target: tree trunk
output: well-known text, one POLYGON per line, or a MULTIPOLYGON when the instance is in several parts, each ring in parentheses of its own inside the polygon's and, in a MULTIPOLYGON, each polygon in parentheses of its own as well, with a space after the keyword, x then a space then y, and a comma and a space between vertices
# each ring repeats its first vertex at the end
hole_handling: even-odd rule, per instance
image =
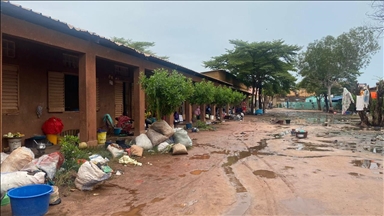
POLYGON ((326 109, 327 114, 329 110, 328 103, 328 98, 327 94, 324 94, 325 103, 326 109))
POLYGON ((251 107, 251 112, 254 113, 255 113, 254 109, 255 99, 254 94, 255 96, 255 91, 256 85, 255 80, 252 85, 252 92, 251 107))
POLYGON ((331 90, 332 86, 327 86, 327 92, 329 99, 329 107, 332 108, 332 103, 331 94, 331 90))
POLYGON ((321 97, 320 96, 316 96, 318 108, 318 110, 321 110, 321 97))
POLYGON ((264 95, 263 106, 263 113, 265 113, 266 105, 267 97, 268 96, 264 95))
POLYGON ((259 86, 259 90, 258 95, 259 93, 258 97, 259 95, 259 109, 264 109, 262 103, 262 90, 261 86, 259 86))

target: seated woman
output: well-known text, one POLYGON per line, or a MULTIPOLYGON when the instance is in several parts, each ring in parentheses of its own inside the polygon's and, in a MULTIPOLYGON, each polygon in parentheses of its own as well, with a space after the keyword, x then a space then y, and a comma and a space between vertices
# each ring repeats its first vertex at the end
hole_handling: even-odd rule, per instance
POLYGON ((176 110, 174 113, 174 127, 176 127, 180 122, 179 114, 176 110))

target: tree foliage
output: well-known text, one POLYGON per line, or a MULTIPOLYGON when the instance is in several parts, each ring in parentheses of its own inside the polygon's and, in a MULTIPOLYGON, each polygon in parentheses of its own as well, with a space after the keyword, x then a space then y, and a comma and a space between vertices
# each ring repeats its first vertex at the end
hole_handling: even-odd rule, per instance
POLYGON ((384 31, 384 1, 382 1, 376 0, 372 2, 371 6, 374 10, 374 12, 373 13, 368 15, 369 17, 377 22, 377 24, 372 27, 373 30, 377 32, 379 37, 382 36, 382 35, 384 31))
POLYGON ((210 81, 206 81, 204 78, 201 82, 196 82, 194 85, 194 92, 188 99, 191 104, 196 105, 206 104, 210 104, 214 101, 215 97, 215 88, 214 84, 210 81))
POLYGON ((113 41, 137 50, 143 53, 154 56, 160 58, 164 60, 168 60, 170 58, 167 56, 157 56, 154 52, 150 50, 150 48, 155 46, 155 42, 136 41, 134 41, 130 39, 126 39, 122 37, 112 37, 111 40, 113 41))
POLYGON ((215 86, 214 101, 211 103, 216 105, 219 107, 223 107, 227 105, 228 104, 232 104, 233 102, 234 97, 233 90, 225 86, 217 86, 216 88, 215 86))
MULTIPOLYGON (((212 57, 210 61, 204 61, 203 63, 206 68, 217 69, 225 69, 233 74, 246 85, 254 89, 258 88, 260 91, 264 86, 273 85, 272 90, 276 89, 277 90, 289 91, 290 87, 294 84, 295 78, 288 71, 294 71, 294 66, 295 56, 300 49, 298 46, 285 44, 283 40, 277 40, 270 42, 250 42, 239 40, 230 40, 229 42, 235 47, 231 50, 227 50, 226 53, 219 56, 212 57)), ((253 101, 252 103, 252 111, 253 109, 253 101)))
POLYGON ((370 29, 366 27, 356 27, 358 28, 353 28, 348 32, 342 34, 336 38, 332 36, 327 36, 308 45, 307 50, 300 54, 298 61, 298 65, 299 73, 304 79, 312 84, 315 84, 317 89, 326 88, 327 90, 327 94, 330 98, 332 87, 349 80, 355 80, 357 76, 361 74, 360 70, 368 65, 372 56, 380 49, 379 45, 374 36, 374 32, 370 29))
POLYGON ((173 113, 178 107, 192 95, 194 90, 193 85, 191 79, 186 77, 174 70, 170 73, 165 69, 155 69, 153 75, 147 78, 144 73, 141 73, 140 78, 140 83, 142 87, 146 94, 146 99, 149 103, 148 110, 152 111, 156 111, 157 117, 159 119, 163 116, 169 115, 173 113))

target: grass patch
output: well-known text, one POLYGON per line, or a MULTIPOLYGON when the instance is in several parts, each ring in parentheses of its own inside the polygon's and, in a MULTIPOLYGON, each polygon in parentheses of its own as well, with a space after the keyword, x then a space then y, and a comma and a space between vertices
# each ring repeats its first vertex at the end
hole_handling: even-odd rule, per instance
POLYGON ((206 124, 206 122, 199 120, 198 120, 194 123, 194 127, 195 127, 202 131, 216 131, 217 128, 212 126, 211 124, 206 124))

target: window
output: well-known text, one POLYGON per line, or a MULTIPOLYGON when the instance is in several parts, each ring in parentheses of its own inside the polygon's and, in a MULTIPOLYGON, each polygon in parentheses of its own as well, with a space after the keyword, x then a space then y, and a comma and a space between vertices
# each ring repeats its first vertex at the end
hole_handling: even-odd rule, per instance
POLYGON ((65 111, 79 111, 79 79, 77 75, 69 75, 65 74, 64 77, 64 83, 65 107, 65 111))
POLYGON ((123 113, 123 107, 124 109, 123 102, 123 83, 119 81, 115 82, 115 117, 120 117, 123 113))
MULTIPOLYGON (((79 111, 79 79, 77 75, 66 74, 61 72, 48 72, 48 112, 54 112, 75 111, 79 111)), ((100 106, 99 103, 99 82, 96 78, 96 108, 98 111, 100 106)))
POLYGON ((18 112, 19 108, 19 73, 18 68, 17 66, 3 65, 2 80, 2 109, 3 113, 7 114, 14 113, 18 112))
POLYGON ((3 56, 11 58, 14 58, 15 56, 15 42, 8 40, 3 39, 2 44, 2 52, 3 56))
POLYGON ((63 54, 63 62, 64 66, 72 68, 79 68, 79 61, 78 56, 67 54, 63 54))

